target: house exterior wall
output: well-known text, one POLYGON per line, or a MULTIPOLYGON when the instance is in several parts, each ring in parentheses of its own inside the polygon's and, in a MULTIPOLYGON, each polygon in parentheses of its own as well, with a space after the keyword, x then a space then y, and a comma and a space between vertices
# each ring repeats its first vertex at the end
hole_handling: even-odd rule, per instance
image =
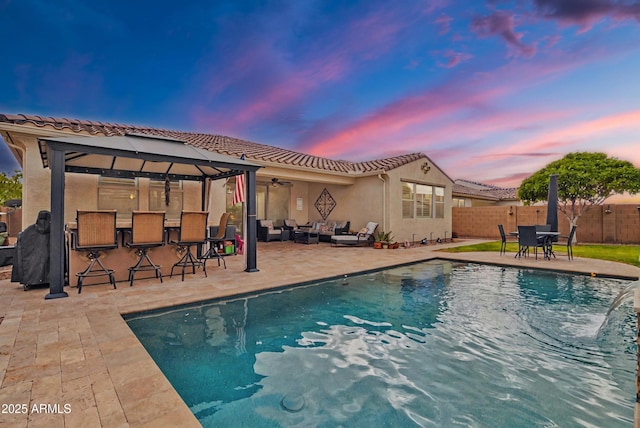
MULTIPOLYGON (((309 167, 290 167, 268 163, 257 173, 257 178, 269 181, 274 176, 293 183, 290 188, 289 217, 297 220, 299 224, 321 220, 321 216, 314 205, 323 189, 327 188, 337 205, 326 219, 330 221, 349 220, 353 231, 357 231, 371 221, 379 224, 379 230, 391 231, 397 241, 426 238, 437 239, 451 236, 452 181, 425 156, 393 170, 363 176, 356 174, 335 174, 309 167), (441 186, 445 188, 445 214, 443 219, 402 219, 402 184, 403 180, 421 184, 441 186), (425 173, 422 168, 426 162, 431 168, 425 173)), ((22 222, 24 226, 31 224, 39 211, 50 209, 50 169, 43 168, 36 138, 44 136, 50 137, 88 135, 84 133, 67 132, 51 129, 13 126, 14 130, 2 132, 11 133, 11 143, 25 148, 25 157, 23 161, 24 185, 22 222)), ((96 209, 98 205, 98 175, 65 173, 65 222, 74 222, 77 209, 96 209)), ((215 180, 210 187, 209 199, 210 223, 215 224, 227 207, 226 186, 215 180)), ((201 182, 184 181, 183 186, 183 210, 201 210, 201 182)), ((138 209, 144 210, 149 208, 149 180, 140 178, 138 182, 138 209)))
POLYGON ((380 177, 376 175, 358 177, 353 185, 327 185, 309 182, 309 222, 323 221, 314 204, 325 187, 336 202, 336 206, 327 218, 326 221, 336 221, 351 220, 351 230, 356 231, 365 226, 368 221, 379 223, 377 231, 390 231, 398 242, 426 237, 432 239, 451 237, 452 181, 440 170, 430 162, 431 168, 426 175, 421 168, 427 159, 423 158, 387 172, 380 171, 380 177), (444 219, 426 218, 406 219, 402 218, 402 181, 445 187, 445 196, 444 219))
POLYGON ((314 205, 325 187, 336 202, 336 206, 325 221, 350 221, 352 230, 357 231, 365 226, 367 222, 372 221, 382 225, 382 183, 376 176, 358 178, 353 185, 343 185, 312 183, 308 184, 309 191, 308 216, 310 222, 322 221, 322 217, 314 205))
POLYGON ((392 170, 388 172, 387 215, 387 230, 391 231, 396 241, 400 242, 424 239, 451 238, 452 229, 451 222, 451 211, 453 203, 452 194, 453 181, 428 158, 423 158, 392 170), (402 218, 402 181, 444 187, 445 191, 444 200, 444 218, 420 218, 408 219, 402 218), (425 173, 422 168, 426 161, 431 168, 425 173))
POLYGON ((25 152, 22 166, 23 178, 22 177, 23 188, 22 225, 26 227, 34 223, 37 217, 38 212, 42 210, 50 210, 50 194, 51 190, 50 183, 51 174, 49 169, 43 168, 36 137, 27 134, 17 133, 12 133, 12 142, 16 145, 24 148, 25 152))

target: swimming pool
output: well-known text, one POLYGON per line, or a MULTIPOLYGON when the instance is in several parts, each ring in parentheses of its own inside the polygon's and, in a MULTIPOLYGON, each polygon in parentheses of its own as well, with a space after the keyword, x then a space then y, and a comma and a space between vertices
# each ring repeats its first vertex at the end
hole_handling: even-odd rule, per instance
POLYGON ((378 272, 172 310, 126 317, 129 325, 203 426, 462 426, 495 427, 532 426, 632 426, 635 395, 636 346, 635 317, 630 303, 623 305, 597 339, 595 335, 611 302, 626 283, 621 281, 532 270, 442 261, 432 261, 378 272))

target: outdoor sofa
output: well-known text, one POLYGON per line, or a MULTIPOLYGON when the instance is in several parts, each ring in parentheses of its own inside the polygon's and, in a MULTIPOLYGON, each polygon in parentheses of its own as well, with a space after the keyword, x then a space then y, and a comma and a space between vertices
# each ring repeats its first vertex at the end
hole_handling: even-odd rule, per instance
POLYGON ((311 228, 318 230, 319 234, 319 238, 320 242, 331 242, 332 236, 337 235, 349 235, 350 221, 329 221, 325 222, 316 222, 311 228))
POLYGON ((295 219, 284 219, 284 228, 289 230, 291 235, 291 239, 293 239, 295 229, 296 230, 312 230, 317 231, 320 242, 331 242, 331 236, 338 235, 349 234, 350 221, 330 221, 309 223, 305 225, 298 225, 295 219))

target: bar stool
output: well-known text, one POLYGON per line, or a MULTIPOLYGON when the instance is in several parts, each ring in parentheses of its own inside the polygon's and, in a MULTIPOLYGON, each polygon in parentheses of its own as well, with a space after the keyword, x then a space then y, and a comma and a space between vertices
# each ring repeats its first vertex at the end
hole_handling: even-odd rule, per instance
POLYGON ((129 268, 129 278, 130 286, 133 285, 135 273, 141 271, 155 271, 155 278, 159 278, 161 283, 163 282, 161 270, 161 266, 155 264, 150 258, 148 252, 150 248, 165 246, 165 234, 164 230, 165 212, 161 211, 132 211, 132 228, 130 232, 130 239, 124 243, 125 247, 136 249, 136 253, 139 258, 137 264, 129 268))
POLYGON ((118 248, 117 240, 116 221, 116 210, 108 210, 82 211, 78 210, 76 219, 77 221, 77 229, 74 249, 77 251, 86 251, 90 262, 87 268, 82 272, 75 274, 78 278, 77 284, 78 288, 78 293, 81 293, 83 280, 88 277, 108 276, 111 284, 116 288, 114 270, 106 268, 100 259, 101 251, 118 248))
POLYGON ((182 248, 186 248, 186 252, 182 258, 172 266, 170 277, 172 277, 174 268, 179 266, 182 270, 182 281, 184 281, 184 275, 186 267, 191 266, 195 275, 196 266, 202 266, 205 276, 207 276, 205 263, 198 260, 191 251, 192 246, 205 243, 206 239, 206 229, 208 213, 197 211, 182 211, 181 215, 179 235, 179 240, 170 242, 182 248))
POLYGON ((218 262, 219 267, 221 259, 225 270, 226 268, 226 262, 220 254, 218 250, 218 243, 223 242, 226 234, 226 230, 230 214, 226 212, 221 215, 221 216, 217 232, 215 236, 210 237, 206 240, 209 245, 207 252, 201 257, 204 261, 205 265, 207 260, 213 258, 217 258, 218 262))

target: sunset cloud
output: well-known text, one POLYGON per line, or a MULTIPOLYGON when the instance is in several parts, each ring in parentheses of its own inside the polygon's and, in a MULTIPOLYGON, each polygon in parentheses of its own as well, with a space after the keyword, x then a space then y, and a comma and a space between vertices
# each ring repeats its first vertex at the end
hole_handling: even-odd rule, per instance
POLYGON ((486 37, 494 35, 501 37, 515 54, 528 58, 533 56, 536 51, 535 45, 528 45, 522 42, 523 35, 515 31, 516 18, 514 14, 506 11, 497 11, 487 16, 478 16, 473 19, 471 27, 475 33, 482 37, 486 37))
POLYGON ((451 176, 498 184, 513 182, 573 150, 601 150, 640 165, 637 102, 639 96, 636 73, 640 66, 640 45, 634 42, 638 31, 640 0, 470 0, 461 7, 460 2, 407 0, 391 6, 385 0, 355 0, 347 2, 264 2, 245 0, 230 2, 189 1, 169 15, 163 12, 174 6, 161 0, 151 9, 135 2, 128 5, 125 15, 116 4, 82 5, 65 10, 31 0, 0 2, 0 35, 30 49, 8 49, 0 73, 0 112, 44 115, 145 125, 159 128, 220 134, 331 158, 359 161, 414 152, 425 153, 451 176))
POLYGON ((577 24, 585 31, 591 28, 594 23, 608 16, 621 20, 626 19, 633 19, 640 22, 640 2, 636 1, 594 0, 583 0, 579 1, 571 0, 533 0, 543 17, 550 19, 555 19, 566 24, 577 24))

